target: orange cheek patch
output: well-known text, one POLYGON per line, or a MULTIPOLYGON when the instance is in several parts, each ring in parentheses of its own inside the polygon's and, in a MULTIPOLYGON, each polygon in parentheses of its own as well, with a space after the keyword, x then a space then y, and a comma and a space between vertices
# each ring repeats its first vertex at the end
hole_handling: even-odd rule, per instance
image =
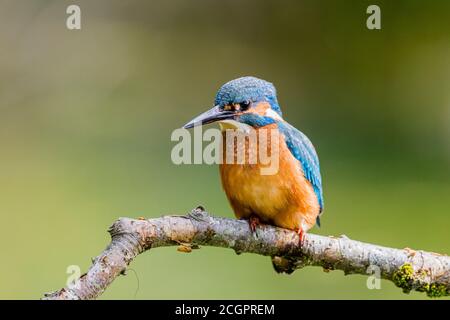
POLYGON ((270 109, 270 106, 268 102, 260 102, 255 105, 257 106, 253 106, 247 111, 242 113, 252 113, 257 114, 263 116, 265 115, 267 110, 270 109))

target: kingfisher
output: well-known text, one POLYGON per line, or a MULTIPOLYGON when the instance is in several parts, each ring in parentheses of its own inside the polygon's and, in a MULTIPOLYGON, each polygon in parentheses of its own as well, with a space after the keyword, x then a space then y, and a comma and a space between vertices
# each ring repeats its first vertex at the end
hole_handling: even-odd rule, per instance
MULTIPOLYGON (((217 92, 213 107, 187 123, 183 128, 188 129, 197 126, 218 122, 221 128, 223 152, 232 152, 233 160, 240 148, 246 148, 244 161, 230 163, 222 161, 219 166, 222 186, 237 219, 247 219, 253 233, 260 224, 268 224, 296 231, 302 244, 305 233, 316 224, 320 227, 320 218, 324 205, 319 159, 313 145, 307 136, 284 120, 277 98, 276 89, 272 83, 252 76, 246 76, 225 83, 217 92), (274 149, 271 142, 277 142, 278 168, 274 174, 263 174, 261 169, 264 165, 258 155, 253 163, 248 160, 257 152, 251 149, 248 139, 241 143, 236 143, 234 136, 225 133, 230 132, 249 132, 249 130, 270 132, 270 135, 266 133, 266 147, 274 149)), ((257 135, 256 145, 260 148, 263 135, 257 135)))

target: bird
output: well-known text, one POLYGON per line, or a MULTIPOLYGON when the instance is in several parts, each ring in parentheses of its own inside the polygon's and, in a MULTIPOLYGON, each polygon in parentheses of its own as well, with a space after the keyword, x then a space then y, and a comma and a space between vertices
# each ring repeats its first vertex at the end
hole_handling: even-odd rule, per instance
MULTIPOLYGON (((219 164, 222 186, 237 219, 246 219, 253 233, 262 223, 292 230, 298 233, 301 245, 306 232, 316 225, 320 226, 320 219, 324 206, 322 183, 319 160, 315 148, 306 135, 284 120, 278 100, 275 86, 270 82, 251 76, 245 76, 230 81, 222 85, 215 96, 214 106, 187 123, 183 128, 187 129, 212 123, 218 122, 221 128, 223 152, 231 152, 234 160, 239 147, 246 148, 244 161, 229 163, 223 161, 219 164), (261 174, 262 162, 259 158, 251 164, 248 158, 256 152, 249 149, 249 143, 246 139, 243 144, 236 143, 235 137, 225 134, 229 132, 245 133, 251 130, 258 132, 264 131, 274 133, 268 136, 266 145, 270 147, 272 139, 278 143, 278 170, 273 174, 261 174), (227 149, 230 144, 234 145, 227 149)), ((256 146, 261 146, 261 140, 257 134, 256 146)))

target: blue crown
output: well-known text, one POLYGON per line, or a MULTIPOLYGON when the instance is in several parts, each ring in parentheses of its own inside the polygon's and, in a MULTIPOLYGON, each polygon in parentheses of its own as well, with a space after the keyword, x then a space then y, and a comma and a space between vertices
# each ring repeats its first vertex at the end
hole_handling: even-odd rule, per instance
POLYGON ((268 101, 272 109, 281 115, 281 111, 277 101, 276 90, 273 84, 264 80, 249 76, 232 80, 224 84, 219 90, 216 95, 215 101, 215 105, 222 106, 233 103, 239 103, 247 101, 253 102, 268 101))

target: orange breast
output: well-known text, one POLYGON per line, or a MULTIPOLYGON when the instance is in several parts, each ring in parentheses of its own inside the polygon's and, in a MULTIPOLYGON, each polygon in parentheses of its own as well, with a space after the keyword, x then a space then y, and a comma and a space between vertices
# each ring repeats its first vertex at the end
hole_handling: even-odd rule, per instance
MULTIPOLYGON (((256 156, 256 163, 250 161, 255 152, 258 153, 258 149, 254 149, 248 139, 239 144, 234 141, 234 148, 229 148, 233 142, 223 133, 223 150, 224 154, 231 149, 236 160, 240 148, 245 148, 245 155, 244 162, 240 164, 234 163, 224 163, 220 165, 220 172, 223 187, 237 218, 247 218, 253 214, 259 217, 263 222, 290 229, 307 231, 315 224, 315 220, 320 211, 318 201, 310 182, 304 177, 300 162, 293 157, 282 136, 274 124, 259 129, 267 129, 268 147, 267 153, 269 158, 278 156, 278 169, 274 174, 266 175, 262 174, 261 169, 266 167, 260 157, 256 156), (272 143, 271 134, 273 130, 272 137, 279 145, 278 150, 272 151, 270 147, 272 143)), ((261 146, 259 132, 257 136, 257 145, 261 146)))

